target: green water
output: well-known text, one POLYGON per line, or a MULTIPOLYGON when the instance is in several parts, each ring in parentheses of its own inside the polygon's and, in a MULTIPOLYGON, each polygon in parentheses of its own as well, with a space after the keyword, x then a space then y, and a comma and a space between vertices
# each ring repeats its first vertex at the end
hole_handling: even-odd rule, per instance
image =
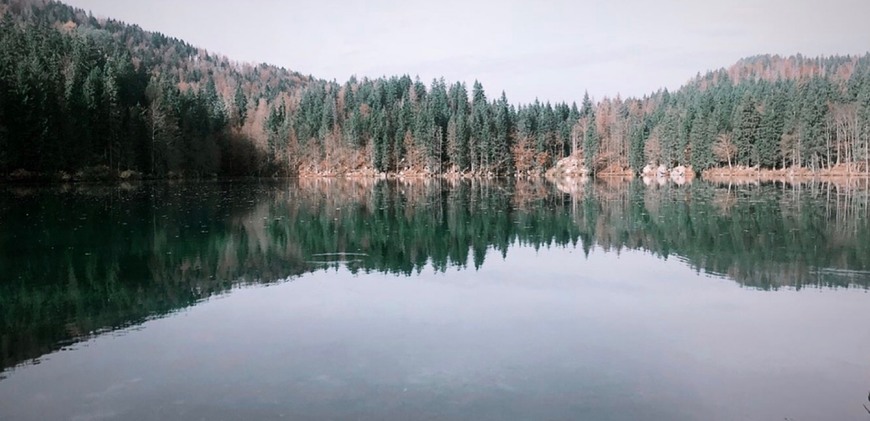
POLYGON ((830 184, 722 186, 698 182, 686 186, 590 183, 567 195, 546 182, 426 181, 415 182, 304 181, 143 184, 128 186, 0 186, 0 419, 639 419, 861 419, 870 383, 870 295, 870 212, 867 186, 830 184))

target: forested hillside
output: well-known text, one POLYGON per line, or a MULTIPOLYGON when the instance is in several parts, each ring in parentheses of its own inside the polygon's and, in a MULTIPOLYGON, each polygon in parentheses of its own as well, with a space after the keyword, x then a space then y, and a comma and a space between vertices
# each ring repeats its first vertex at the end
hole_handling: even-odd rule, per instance
POLYGON ((596 102, 586 96, 579 105, 560 103, 510 104, 505 94, 488 96, 481 84, 449 83, 441 79, 426 84, 409 76, 329 82, 272 66, 237 63, 170 37, 45 0, 0 0, 0 175, 14 178, 37 174, 48 178, 109 177, 125 174, 198 177, 217 175, 372 174, 382 172, 424 174, 459 173, 482 175, 538 174, 573 152, 595 173, 638 171, 647 164, 691 164, 695 170, 734 166, 769 168, 801 167, 816 171, 836 167, 858 172, 870 170, 870 55, 820 58, 760 56, 743 60, 730 68, 699 74, 675 93, 663 90, 642 98, 604 98, 596 102))
POLYGON ((263 125, 273 104, 294 102, 293 98, 311 79, 273 66, 240 64, 175 39, 109 19, 97 19, 87 13, 59 3, 39 0, 1 0, 0 5, 0 143, 0 172, 6 174, 19 169, 46 174, 103 168, 117 173, 127 169, 162 177, 171 173, 198 176, 211 174, 242 175, 264 171, 263 125))

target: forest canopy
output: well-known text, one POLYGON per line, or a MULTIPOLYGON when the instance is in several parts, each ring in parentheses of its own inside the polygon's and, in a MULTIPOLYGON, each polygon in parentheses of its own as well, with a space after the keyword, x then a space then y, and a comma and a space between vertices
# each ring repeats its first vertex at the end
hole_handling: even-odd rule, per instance
POLYGON ((27 173, 63 178, 131 172, 155 177, 258 176, 309 174, 333 175, 351 172, 432 174, 455 173, 498 176, 540 174, 562 158, 575 153, 593 173, 616 171, 639 172, 646 164, 691 165, 697 172, 716 167, 805 168, 813 171, 843 166, 857 172, 870 170, 870 56, 802 57, 758 56, 745 59, 728 68, 696 75, 677 91, 662 90, 640 98, 582 98, 579 104, 539 102, 512 105, 505 93, 488 96, 481 83, 467 84, 436 79, 427 83, 408 76, 351 79, 345 82, 325 81, 271 65, 239 63, 174 38, 111 19, 103 19, 52 0, 0 0, 0 176, 27 173))

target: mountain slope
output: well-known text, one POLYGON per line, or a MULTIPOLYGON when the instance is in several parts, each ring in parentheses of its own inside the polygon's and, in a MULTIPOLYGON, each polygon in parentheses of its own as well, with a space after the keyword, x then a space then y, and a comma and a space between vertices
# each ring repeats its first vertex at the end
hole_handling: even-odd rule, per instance
POLYGON ((253 172, 262 158, 262 124, 271 104, 288 101, 301 89, 311 82, 311 78, 273 66, 235 63, 179 40, 109 19, 97 19, 85 12, 59 3, 36 0, 4 0, 0 7, 0 14, 6 13, 0 28, 0 140, 3 146, 0 167, 4 173, 19 168, 38 172, 72 171, 103 164, 115 171, 129 169, 165 176, 170 172, 243 174, 253 172))
POLYGON ((373 79, 352 79, 343 84, 319 80, 273 66, 236 63, 179 40, 110 19, 98 19, 85 12, 56 2, 40 0, 2 0, 0 31, 0 176, 22 176, 32 173, 61 178, 111 177, 132 171, 157 177, 226 175, 369 174, 376 173, 510 175, 540 174, 566 155, 575 154, 595 174, 637 172, 649 163, 671 166, 688 163, 698 170, 737 166, 767 168, 799 167, 815 171, 839 168, 862 173, 870 169, 870 55, 820 58, 760 56, 744 59, 729 68, 699 74, 675 93, 663 90, 642 98, 604 98, 596 103, 586 96, 580 104, 510 104, 505 94, 489 99, 482 86, 433 80, 428 86, 408 76, 373 79))

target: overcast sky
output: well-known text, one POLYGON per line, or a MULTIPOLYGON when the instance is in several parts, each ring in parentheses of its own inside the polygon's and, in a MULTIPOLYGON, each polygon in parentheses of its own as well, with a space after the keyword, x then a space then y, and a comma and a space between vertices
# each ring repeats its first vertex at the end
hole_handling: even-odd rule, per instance
POLYGON ((321 78, 345 82, 350 76, 417 75, 428 85, 434 77, 444 77, 448 82, 481 80, 491 99, 506 90, 510 102, 551 101, 579 101, 586 90, 597 99, 607 96, 640 96, 663 87, 675 89, 697 73, 728 66, 740 58, 757 54, 803 55, 862 54, 870 50, 870 0, 716 0, 517 1, 513 0, 314 0, 300 1, 260 0, 64 0, 99 16, 115 18, 175 37, 239 61, 273 64, 321 78))

